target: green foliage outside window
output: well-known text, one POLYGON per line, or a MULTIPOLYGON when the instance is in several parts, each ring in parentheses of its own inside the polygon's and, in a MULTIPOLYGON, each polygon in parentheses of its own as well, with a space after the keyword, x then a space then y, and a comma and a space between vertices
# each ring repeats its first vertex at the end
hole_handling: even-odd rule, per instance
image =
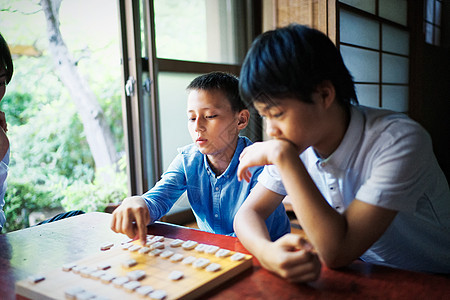
POLYGON ((103 211, 107 204, 120 202, 127 195, 127 183, 122 121, 121 94, 121 70, 118 41, 119 37, 117 23, 111 25, 107 20, 117 20, 117 15, 113 12, 100 19, 96 18, 95 31, 87 18, 74 16, 74 9, 78 7, 83 14, 87 11, 98 12, 98 9, 90 9, 88 5, 98 5, 105 9, 115 8, 116 3, 105 0, 95 1, 63 0, 61 8, 61 29, 71 54, 75 57, 78 70, 88 83, 102 109, 109 126, 113 132, 116 150, 121 158, 117 166, 112 166, 110 171, 97 170, 85 134, 83 126, 73 100, 55 72, 46 34, 45 20, 38 1, 27 2, 11 0, 4 4, 5 9, 0 10, 0 31, 10 46, 25 45, 36 48, 39 53, 34 56, 13 54, 14 74, 5 96, 0 104, 0 108, 6 115, 11 153, 4 209, 7 221, 2 233, 9 232, 29 226, 28 217, 31 213, 50 209, 94 211, 103 211), (108 176, 98 176, 102 172, 108 176))

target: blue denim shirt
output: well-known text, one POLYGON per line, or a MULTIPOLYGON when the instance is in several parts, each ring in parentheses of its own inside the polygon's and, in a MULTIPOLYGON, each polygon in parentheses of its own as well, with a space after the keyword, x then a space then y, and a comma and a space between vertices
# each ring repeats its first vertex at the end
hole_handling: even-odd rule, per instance
MULTIPOLYGON (((228 235, 234 235, 233 222, 236 213, 250 192, 257 182, 257 178, 263 167, 251 168, 252 177, 250 182, 238 181, 236 172, 239 162, 239 156, 245 147, 252 144, 247 137, 239 137, 236 150, 231 162, 223 174, 217 177, 209 165, 206 156, 200 152, 194 143, 178 149, 179 153, 162 176, 161 180, 150 190, 142 196, 146 201, 150 212, 151 220, 155 221, 166 214, 182 194, 187 191, 188 199, 200 229, 209 232, 228 235)), ((266 219, 266 224, 272 239, 275 240, 290 231, 290 224, 283 205, 282 204, 266 219)))
POLYGON ((10 149, 8 148, 7 152, 3 158, 0 162, 0 231, 1 233, 2 229, 6 222, 5 214, 3 210, 5 203, 4 197, 6 192, 7 185, 6 180, 8 172, 8 167, 10 159, 10 149))

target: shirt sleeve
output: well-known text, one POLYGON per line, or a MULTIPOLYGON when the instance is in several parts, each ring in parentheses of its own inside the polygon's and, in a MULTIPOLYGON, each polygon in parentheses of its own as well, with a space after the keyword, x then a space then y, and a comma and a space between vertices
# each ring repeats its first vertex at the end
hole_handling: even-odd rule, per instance
POLYGON ((274 165, 266 165, 261 173, 258 178, 258 180, 263 186, 272 191, 281 195, 287 195, 287 193, 281 179, 281 176, 276 166, 274 165))
POLYGON ((153 222, 159 219, 167 213, 183 193, 186 189, 186 177, 183 162, 182 154, 178 154, 161 178, 155 185, 155 186, 143 195, 142 196, 146 202, 148 209, 149 209, 151 222, 153 222))
POLYGON ((405 126, 401 124, 394 124, 391 128, 381 133, 379 141, 384 142, 373 145, 374 150, 371 154, 373 157, 372 169, 368 178, 356 193, 356 199, 371 204, 395 210, 413 212, 415 209, 419 196, 424 194, 424 189, 434 180, 429 167, 433 162, 432 160, 434 156, 432 150, 431 140, 428 134, 418 124, 407 124, 410 126, 405 126))

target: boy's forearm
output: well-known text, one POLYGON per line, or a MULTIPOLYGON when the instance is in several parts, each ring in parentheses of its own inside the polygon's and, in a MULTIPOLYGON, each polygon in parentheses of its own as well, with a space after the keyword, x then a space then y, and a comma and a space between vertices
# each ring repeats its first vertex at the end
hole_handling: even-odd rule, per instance
POLYGON ((247 250, 259 259, 261 258, 265 244, 272 242, 264 220, 253 211, 247 210, 239 210, 235 217, 234 224, 234 228, 236 235, 247 250))
POLYGON ((279 170, 285 187, 290 197, 296 215, 309 238, 321 256, 326 261, 334 261, 338 253, 340 248, 344 247, 344 243, 346 232, 346 222, 345 218, 333 209, 324 198, 311 178, 299 157, 291 152, 286 151, 279 156, 276 163, 279 170))

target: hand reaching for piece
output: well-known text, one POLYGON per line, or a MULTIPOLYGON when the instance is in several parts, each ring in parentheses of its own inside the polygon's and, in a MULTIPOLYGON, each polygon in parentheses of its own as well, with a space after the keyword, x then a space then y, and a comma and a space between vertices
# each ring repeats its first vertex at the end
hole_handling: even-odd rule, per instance
POLYGON ((120 206, 114 210, 111 225, 112 230, 118 233, 122 233, 126 234, 129 238, 136 238, 140 239, 141 243, 145 244, 146 240, 147 230, 147 226, 150 222, 150 216, 148 208, 145 201, 142 197, 138 196, 131 197, 125 198, 120 206))

